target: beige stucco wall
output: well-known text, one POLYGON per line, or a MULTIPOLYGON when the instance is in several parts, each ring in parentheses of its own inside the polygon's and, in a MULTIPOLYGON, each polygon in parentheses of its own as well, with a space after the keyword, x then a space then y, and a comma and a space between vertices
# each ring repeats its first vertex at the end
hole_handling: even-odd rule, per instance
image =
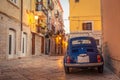
POLYGON ((23 0, 23 23, 26 23, 24 24, 29 25, 29 17, 31 6, 30 8, 31 5, 30 0, 23 0))
POLYGON ((21 30, 20 23, 14 19, 8 17, 2 14, 0 14, 0 60, 8 59, 8 57, 9 51, 8 53, 9 49, 9 29, 13 29, 15 32, 15 53, 13 57, 14 58, 22 57, 21 54, 21 36, 22 32, 25 32, 27 35, 27 51, 26 56, 30 56, 31 54, 31 37, 32 39, 31 34, 29 27, 23 26, 23 30, 21 33, 21 30))
POLYGON ((20 44, 21 46, 20 41, 20 23, 15 20, 16 19, 11 19, 11 18, 6 16, 2 14, 0 14, 0 19, 1 17, 0 22, 0 46, 1 44, 0 49, 0 60, 5 59, 9 58, 8 57, 9 51, 8 53, 9 49, 9 42, 8 44, 9 40, 9 30, 10 28, 14 30, 15 30, 15 31, 16 35, 15 33, 16 37, 16 41, 15 45, 16 45, 15 51, 16 55, 14 55, 14 58, 17 56, 20 50, 20 44))
POLYGON ((6 44, 7 40, 6 37, 7 39, 7 30, 5 26, 5 24, 2 24, 3 22, 1 17, 3 16, 0 14, 0 60, 2 60, 6 58, 5 52, 6 54, 7 50, 7 47, 6 49, 7 42, 6 44), (4 29, 4 30, 3 31, 3 29, 4 29))
MULTIPOLYGON (((0 4, 1 5, 0 10, 0 61, 6 59, 8 59, 9 51, 9 30, 11 29, 15 31, 15 52, 13 58, 16 58, 21 57, 21 36, 24 31, 27 35, 27 51, 25 57, 30 56, 31 54, 31 42, 32 44, 31 39, 32 38, 31 35, 30 28, 23 24, 23 31, 21 31, 21 24, 20 20, 21 14, 20 3, 19 1, 19 5, 17 6, 13 4, 10 2, 8 1, 10 0, 0 0, 1 1, 0 4)), ((17 0, 20 1, 21 1, 22 0, 17 0)))
POLYGON ((0 0, 0 4, 1 8, 0 6, 0 12, 4 12, 5 13, 10 15, 8 16, 11 16, 19 20, 20 20, 20 1, 22 0, 17 0, 19 1, 17 6, 13 4, 8 0, 0 0))
POLYGON ((119 66, 120 62, 120 4, 119 6, 120 0, 102 0, 102 14, 103 30, 103 50, 105 55, 105 59, 109 67, 110 65, 111 67, 111 68, 115 73, 116 71, 117 75, 120 75, 120 64, 119 66))
POLYGON ((15 30, 15 31, 18 30, 16 33, 16 41, 17 39, 16 44, 16 49, 15 47, 16 51, 15 50, 16 54, 16 55, 13 56, 16 57, 16 56, 18 52, 19 50, 20 52, 20 36, 19 38, 20 34, 20 22, 19 24, 20 18, 20 3, 19 1, 17 6, 12 3, 8 0, 0 0, 1 1, 0 4, 1 8, 0 6, 0 60, 8 59, 8 53, 9 55, 8 51, 9 49, 8 50, 9 46, 8 48, 9 45, 8 44, 9 40, 8 42, 9 35, 8 35, 10 27, 11 28, 15 30))

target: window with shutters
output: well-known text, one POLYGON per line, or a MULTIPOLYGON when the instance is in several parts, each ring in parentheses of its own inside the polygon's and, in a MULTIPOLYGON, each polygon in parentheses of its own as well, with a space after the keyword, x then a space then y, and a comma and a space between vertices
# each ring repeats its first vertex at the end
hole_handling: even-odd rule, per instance
POLYGON ((76 3, 80 1, 79 0, 75 0, 76 3))
POLYGON ((92 22, 86 22, 82 24, 82 30, 92 30, 92 22))

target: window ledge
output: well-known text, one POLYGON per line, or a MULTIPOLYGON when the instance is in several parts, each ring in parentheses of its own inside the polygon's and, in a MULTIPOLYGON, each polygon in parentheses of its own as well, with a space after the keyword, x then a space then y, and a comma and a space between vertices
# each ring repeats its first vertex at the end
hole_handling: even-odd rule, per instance
POLYGON ((19 9, 19 8, 18 4, 16 4, 12 2, 9 0, 7 0, 8 2, 14 6, 19 9))

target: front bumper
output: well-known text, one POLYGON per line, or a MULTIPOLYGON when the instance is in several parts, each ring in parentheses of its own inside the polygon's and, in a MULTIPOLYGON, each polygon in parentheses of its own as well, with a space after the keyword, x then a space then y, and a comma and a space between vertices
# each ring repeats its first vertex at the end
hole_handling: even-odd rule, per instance
POLYGON ((65 66, 68 67, 95 67, 104 65, 104 63, 102 62, 100 63, 89 63, 81 64, 77 63, 77 64, 65 63, 65 66))

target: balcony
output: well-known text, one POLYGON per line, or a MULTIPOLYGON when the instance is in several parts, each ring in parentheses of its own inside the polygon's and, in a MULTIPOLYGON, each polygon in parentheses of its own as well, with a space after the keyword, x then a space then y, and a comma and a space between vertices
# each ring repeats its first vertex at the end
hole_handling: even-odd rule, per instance
POLYGON ((48 13, 48 12, 46 8, 43 4, 43 1, 42 0, 40 1, 37 0, 36 5, 36 12, 40 13, 43 12, 47 17, 48 13))
POLYGON ((52 0, 48 0, 48 6, 50 10, 53 10, 54 8, 54 4, 52 0))
POLYGON ((54 15, 57 19, 59 16, 59 11, 57 10, 54 11, 54 15))
POLYGON ((37 33, 40 33, 45 34, 46 33, 46 29, 45 31, 46 27, 45 26, 37 25, 36 28, 37 26, 36 30, 37 28, 37 33))
POLYGON ((42 10, 46 16, 48 15, 48 11, 47 10, 43 5, 42 10))

